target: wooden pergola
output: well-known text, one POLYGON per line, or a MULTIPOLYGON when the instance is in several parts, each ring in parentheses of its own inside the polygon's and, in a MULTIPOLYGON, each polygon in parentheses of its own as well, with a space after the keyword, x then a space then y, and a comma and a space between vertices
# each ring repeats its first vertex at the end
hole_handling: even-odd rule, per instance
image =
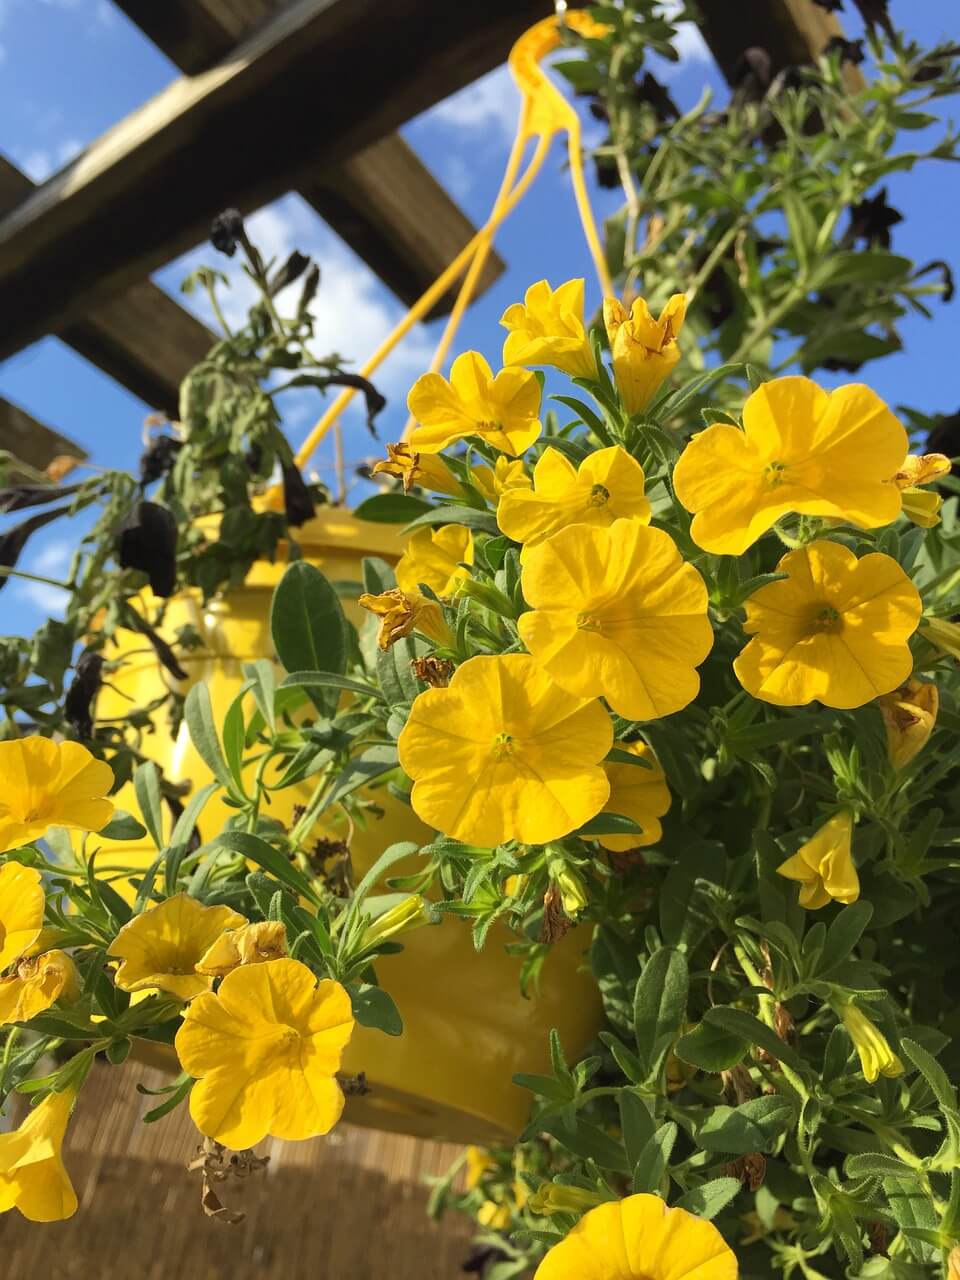
MULTIPOLYGON (((403 302, 412 302, 456 255, 474 232, 466 217, 395 130, 501 63, 519 33, 554 10, 550 0, 206 0, 114 0, 184 74, 39 187, 0 155, 0 360, 52 333, 156 410, 175 413, 180 379, 207 351, 214 339, 206 327, 148 279, 150 274, 204 239, 213 216, 227 203, 249 213, 289 191, 297 191, 403 302), (314 122, 309 130, 279 126, 289 120, 314 122)), ((747 45, 763 45, 777 68, 814 58, 840 26, 811 0, 736 0, 736 21, 731 21, 731 0, 700 0, 703 33, 728 80, 747 45)), ((85 458, 84 449, 0 398, 0 448, 41 469, 59 454, 85 458)), ((492 253, 477 292, 489 287, 505 267, 492 253)), ((453 303, 448 295, 433 312, 442 315, 453 303)))

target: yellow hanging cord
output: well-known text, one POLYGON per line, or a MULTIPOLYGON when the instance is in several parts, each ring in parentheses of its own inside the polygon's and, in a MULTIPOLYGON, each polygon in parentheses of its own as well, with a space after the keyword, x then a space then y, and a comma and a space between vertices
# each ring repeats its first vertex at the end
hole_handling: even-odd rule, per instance
MULTIPOLYGON (((564 24, 589 37, 605 34, 608 28, 579 11, 575 11, 541 20, 520 37, 511 50, 508 64, 523 98, 517 133, 499 192, 487 223, 480 229, 434 283, 421 296, 362 367, 359 373, 369 379, 408 332, 433 306, 462 272, 467 271, 431 367, 436 368, 441 364, 474 291, 500 225, 528 191, 543 164, 554 136, 559 132, 567 133, 571 178, 581 223, 604 295, 614 292, 595 224, 583 174, 580 119, 540 66, 541 60, 561 45, 561 29, 564 24), (513 186, 527 142, 536 136, 538 144, 522 178, 513 186)), ((303 467, 357 392, 351 387, 340 393, 314 427, 295 457, 298 465, 303 467)))

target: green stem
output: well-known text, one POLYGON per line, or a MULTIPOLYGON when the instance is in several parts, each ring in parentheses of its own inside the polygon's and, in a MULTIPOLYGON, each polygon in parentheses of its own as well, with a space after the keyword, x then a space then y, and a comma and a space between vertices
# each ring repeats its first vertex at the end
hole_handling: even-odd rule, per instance
POLYGON ((0 566, 0 576, 17 578, 50 586, 67 591, 72 591, 71 584, 58 580, 5 566, 0 566))

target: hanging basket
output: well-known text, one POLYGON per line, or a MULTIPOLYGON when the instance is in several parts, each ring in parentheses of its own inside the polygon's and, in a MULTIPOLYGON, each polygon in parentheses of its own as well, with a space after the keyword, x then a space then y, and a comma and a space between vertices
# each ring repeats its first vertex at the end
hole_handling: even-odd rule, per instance
MULTIPOLYGON (((580 1057, 601 1025, 601 1007, 596 985, 581 969, 587 931, 575 930, 553 948, 542 973, 539 993, 526 1000, 519 991, 520 959, 505 952, 509 931, 495 924, 482 953, 476 953, 467 924, 448 916, 442 924, 417 930, 404 939, 404 952, 377 960, 378 977, 397 1003, 405 1028, 397 1039, 357 1026, 343 1063, 345 1073, 367 1073, 371 1094, 348 1099, 346 1116, 351 1122, 422 1137, 489 1144, 513 1140, 526 1122, 530 1094, 511 1082, 515 1072, 549 1072, 548 1033, 556 1027, 568 1056, 580 1057)), ((282 555, 275 564, 257 563, 244 586, 203 605, 198 593, 185 593, 169 601, 163 629, 168 633, 189 622, 205 640, 203 648, 190 651, 180 661, 188 677, 185 689, 201 679, 207 686, 218 725, 243 682, 242 663, 273 655, 268 622, 272 593, 285 567, 282 555)), ((395 563, 400 553, 394 530, 360 522, 341 509, 324 508, 298 532, 303 555, 333 582, 360 581, 362 557, 373 554, 395 563)), ((383 812, 351 837, 350 850, 356 874, 361 876, 385 848, 399 840, 427 844, 434 837, 407 806, 380 784, 365 792, 383 812)), ((142 705, 163 694, 170 679, 150 653, 133 655, 110 680, 118 692, 103 688, 99 710, 102 716, 122 716, 130 705, 142 705)), ((195 789, 210 780, 210 773, 194 749, 184 724, 173 740, 158 722, 157 733, 144 737, 143 749, 172 781, 190 781, 195 789)), ((111 843, 97 862, 101 873, 114 865, 148 865, 156 852, 153 846, 111 843)), ((295 804, 304 803, 314 787, 310 781, 275 794, 270 815, 289 823, 295 804)), ((210 839, 234 812, 214 795, 200 818, 201 835, 210 839)), ((132 784, 116 797, 120 807, 137 812, 132 784)), ((361 610, 348 599, 344 611, 359 625, 361 610)))

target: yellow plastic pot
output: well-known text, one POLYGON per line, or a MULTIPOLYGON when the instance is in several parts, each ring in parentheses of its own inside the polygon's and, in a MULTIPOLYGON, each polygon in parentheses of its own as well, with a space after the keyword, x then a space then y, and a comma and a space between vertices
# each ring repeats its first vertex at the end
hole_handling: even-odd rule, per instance
MULTIPOLYGON (((404 952, 378 960, 378 976, 397 1003, 405 1028, 399 1039, 358 1026, 344 1060, 346 1073, 365 1072, 372 1087, 369 1096, 349 1099, 347 1117, 352 1122, 424 1137, 488 1144, 514 1138, 525 1123, 531 1095, 511 1082, 514 1072, 549 1072, 548 1034, 556 1027, 568 1056, 579 1056, 602 1024, 596 983, 581 970, 587 930, 573 930, 551 953, 544 968, 539 996, 527 1001, 519 993, 519 959, 504 952, 509 933, 495 926, 481 955, 475 951, 468 925, 449 917, 442 924, 418 930, 404 938, 404 952)), ((191 592, 170 601, 163 627, 166 633, 189 621, 204 637, 204 647, 187 654, 182 661, 189 683, 206 682, 218 725, 242 682, 242 662, 272 655, 269 625, 270 596, 285 567, 281 556, 276 564, 258 563, 243 587, 205 605, 191 592)), ((373 554, 394 562, 399 554, 394 530, 358 521, 342 510, 321 508, 316 518, 299 531, 303 554, 333 581, 359 581, 361 558, 373 554)), ((384 814, 351 838, 351 857, 360 876, 388 845, 404 839, 426 844, 433 836, 408 807, 375 784, 368 791, 384 814)), ((104 717, 119 715, 162 694, 167 679, 150 653, 138 652, 110 679, 120 693, 103 688, 97 713, 104 717)), ((144 739, 143 748, 171 779, 203 786, 211 776, 192 745, 185 725, 172 740, 158 719, 157 733, 144 739)), ((110 843, 97 865, 147 865, 155 851, 143 845, 110 843)), ((277 794, 270 815, 288 823, 295 804, 304 802, 314 785, 309 782, 277 794)), ((201 835, 211 839, 232 811, 215 795, 200 818, 201 835)), ((116 798, 121 807, 137 812, 131 785, 116 798)), ((346 612, 356 624, 362 620, 357 605, 347 600, 346 612)), ((142 638, 135 637, 130 646, 142 651, 142 638)))

